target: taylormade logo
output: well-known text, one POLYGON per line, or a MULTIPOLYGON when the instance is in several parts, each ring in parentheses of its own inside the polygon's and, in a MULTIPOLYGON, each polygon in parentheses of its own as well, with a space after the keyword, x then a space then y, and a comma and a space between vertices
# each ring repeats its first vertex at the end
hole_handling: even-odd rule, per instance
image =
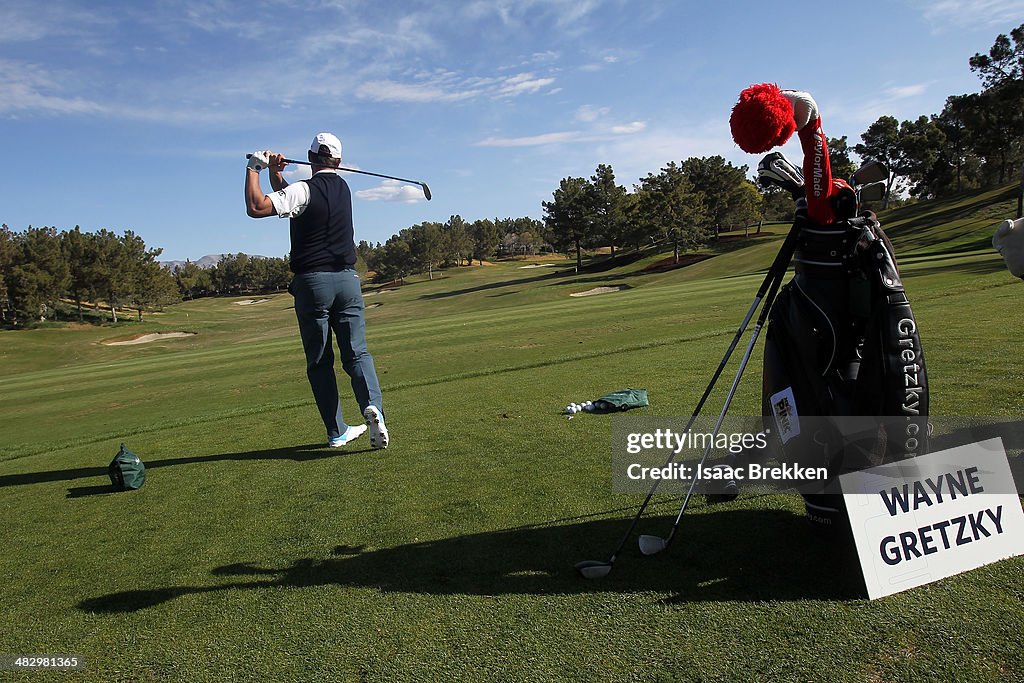
POLYGON ((824 143, 822 131, 820 127, 816 130, 814 160, 813 163, 813 193, 816 198, 821 197, 823 193, 822 181, 823 177, 824 143))

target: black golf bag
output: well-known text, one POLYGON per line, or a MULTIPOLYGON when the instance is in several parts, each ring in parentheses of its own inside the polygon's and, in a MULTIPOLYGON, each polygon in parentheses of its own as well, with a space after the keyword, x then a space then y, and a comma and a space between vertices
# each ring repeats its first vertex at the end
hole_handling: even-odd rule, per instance
POLYGON ((833 527, 845 520, 845 508, 837 479, 840 474, 925 453, 927 446, 928 385, 917 325, 898 272, 892 246, 872 212, 825 226, 813 224, 802 210, 795 219, 800 230, 794 258, 796 275, 780 292, 772 308, 765 342, 762 405, 766 429, 774 436, 772 449, 777 460, 806 467, 827 467, 827 482, 800 485, 809 519, 833 527))

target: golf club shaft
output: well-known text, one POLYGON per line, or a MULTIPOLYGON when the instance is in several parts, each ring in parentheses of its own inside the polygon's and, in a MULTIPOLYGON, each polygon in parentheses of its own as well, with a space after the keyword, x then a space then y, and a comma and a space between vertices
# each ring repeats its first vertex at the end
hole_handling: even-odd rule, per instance
MULTIPOLYGON (((706 460, 717 437, 743 374, 777 294, 795 247, 795 235, 800 231, 795 221, 794 225, 783 246, 780 250, 770 272, 777 272, 777 276, 772 282, 769 290, 764 299, 764 304, 755 326, 743 357, 725 401, 709 442, 698 464, 698 471, 706 460), (776 270, 776 264, 784 264, 776 270)), ((671 544, 694 491, 698 478, 695 473, 675 521, 665 541, 666 548, 671 544)))
MULTIPOLYGON (((795 222, 759 288, 754 300, 731 342, 725 354, 693 412, 683 434, 688 433, 696 420, 744 333, 750 321, 768 290, 775 292, 784 275, 796 243, 799 229, 795 222)), ((654 495, 661 480, 654 482, 619 544, 608 561, 612 563, 625 546, 654 495)), ((671 465, 676 455, 672 453, 666 462, 665 467, 671 465)), ((767 317, 763 310, 760 319, 767 317)))
MULTIPOLYGON (((352 168, 339 166, 332 169, 333 170, 352 172, 381 178, 394 180, 412 184, 419 185, 423 191, 426 199, 431 200, 431 193, 426 183, 416 180, 408 179, 352 168)), ((309 166, 313 166, 312 162, 284 158, 282 163, 289 164, 295 164, 309 166)), ((250 158, 252 154, 247 154, 245 158, 250 158)))

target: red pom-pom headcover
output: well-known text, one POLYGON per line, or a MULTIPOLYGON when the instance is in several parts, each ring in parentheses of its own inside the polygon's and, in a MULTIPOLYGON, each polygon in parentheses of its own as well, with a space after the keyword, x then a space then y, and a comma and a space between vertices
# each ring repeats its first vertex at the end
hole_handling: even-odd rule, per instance
POLYGON ((796 130, 793 105, 776 84, 764 83, 751 86, 741 92, 739 102, 734 106, 730 119, 730 125, 733 138, 739 147, 748 153, 762 153, 785 144, 796 130))

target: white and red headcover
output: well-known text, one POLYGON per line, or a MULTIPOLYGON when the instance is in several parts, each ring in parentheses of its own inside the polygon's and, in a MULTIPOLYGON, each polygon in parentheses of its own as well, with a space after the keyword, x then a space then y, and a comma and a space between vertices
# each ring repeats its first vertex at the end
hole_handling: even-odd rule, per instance
POLYGON ((809 217, 820 224, 830 224, 836 219, 830 200, 846 183, 840 180, 833 183, 826 140, 822 129, 817 104, 811 95, 805 91, 783 90, 771 82, 753 85, 742 91, 730 117, 730 125, 734 141, 746 152, 754 154, 762 153, 785 144, 796 131, 804 154, 803 168, 809 217))

